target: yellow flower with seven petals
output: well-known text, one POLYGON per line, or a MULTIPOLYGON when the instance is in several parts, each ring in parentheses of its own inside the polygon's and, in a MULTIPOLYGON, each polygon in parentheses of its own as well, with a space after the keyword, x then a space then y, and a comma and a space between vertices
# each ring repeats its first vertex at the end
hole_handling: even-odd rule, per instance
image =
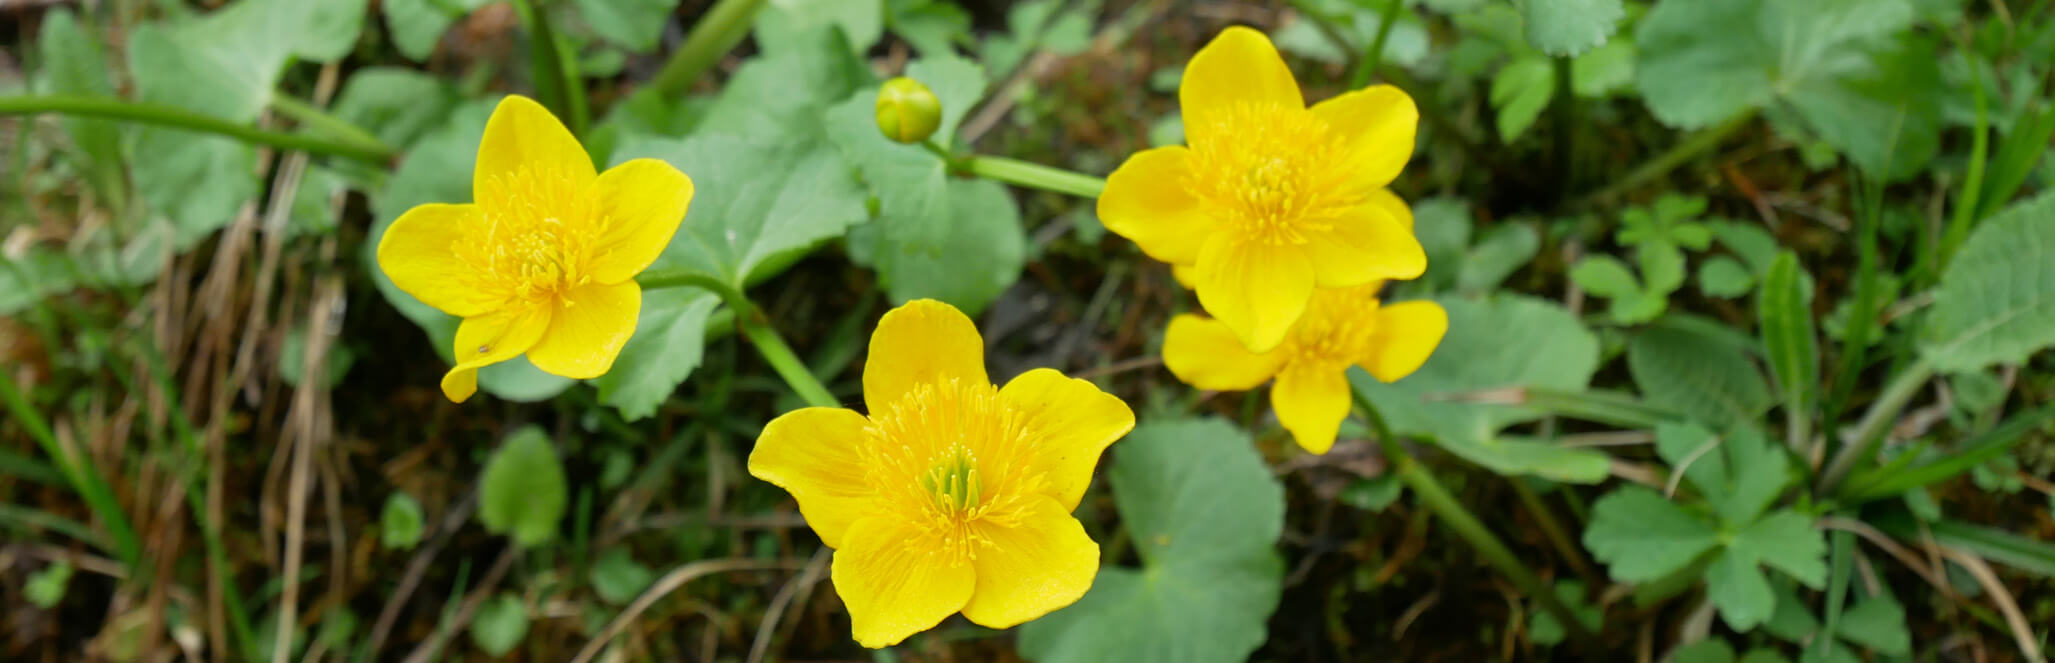
POLYGON ((1323 454, 1334 444, 1340 423, 1348 416, 1351 400, 1346 371, 1350 365, 1360 366, 1379 381, 1394 382, 1414 372, 1428 359, 1446 332, 1449 320, 1443 308, 1432 301, 1409 301, 1381 307, 1375 296, 1379 283, 1364 286, 1316 291, 1302 318, 1276 349, 1261 353, 1249 352, 1223 322, 1191 314, 1178 315, 1169 325, 1163 345, 1164 363, 1179 379, 1197 388, 1215 390, 1249 390, 1275 378, 1271 393, 1272 406, 1282 424, 1304 449, 1323 454))
POLYGON ((525 354, 541 371, 582 380, 605 374, 636 327, 641 305, 641 289, 632 278, 656 260, 681 224, 694 191, 689 178, 664 161, 638 158, 598 174, 585 150, 555 116, 527 97, 508 96, 497 106, 484 131, 473 176, 473 204, 426 204, 410 209, 391 224, 378 247, 378 264, 399 288, 435 308, 464 319, 455 336, 456 365, 442 379, 443 392, 460 403, 476 392, 478 368, 525 354))
POLYGON ((872 337, 862 379, 868 416, 842 408, 805 408, 782 415, 765 426, 748 461, 751 474, 790 491, 811 528, 835 551, 830 578, 850 613, 855 640, 872 649, 896 644, 960 611, 973 623, 1007 629, 1077 601, 1089 588, 1099 567, 1099 550, 1073 515, 1103 450, 1134 427, 1133 413, 1120 399, 1051 369, 1035 369, 995 388, 983 367, 983 343, 971 320, 951 305, 918 299, 885 314, 872 337))
POLYGON ((1393 87, 1381 85, 1343 94, 1307 108, 1293 75, 1264 34, 1244 27, 1230 27, 1199 51, 1185 68, 1179 94, 1188 147, 1172 146, 1137 152, 1109 177, 1097 210, 1107 229, 1130 239, 1153 258, 1188 269, 1201 304, 1251 350, 1264 353, 1281 344, 1317 288, 1353 287, 1379 280, 1416 278, 1425 270, 1425 252, 1410 231, 1411 211, 1386 188, 1413 153, 1418 112, 1409 96, 1393 87))

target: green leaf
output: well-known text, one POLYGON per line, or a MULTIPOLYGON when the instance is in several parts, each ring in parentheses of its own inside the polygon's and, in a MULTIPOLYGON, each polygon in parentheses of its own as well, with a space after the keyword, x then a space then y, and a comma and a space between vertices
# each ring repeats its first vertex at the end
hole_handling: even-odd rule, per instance
POLYGON ((1427 272, 1416 282, 1431 286, 1431 291, 1446 290, 1458 283, 1470 250, 1473 221, 1468 202, 1458 198, 1430 198, 1411 202, 1415 221, 1415 233, 1428 258, 1427 272))
POLYGON ((595 33, 606 40, 637 53, 647 53, 654 50, 663 30, 680 0, 576 0, 580 14, 595 33))
POLYGON ((1979 224, 1941 277, 1927 325, 1923 352, 1941 372, 1971 372, 1999 363, 2019 363, 2055 342, 2055 268, 2045 257, 2055 243, 2055 192, 2013 205, 1979 224))
POLYGON ((1500 69, 1493 78, 1490 93, 1490 102, 1497 115, 1496 126, 1503 142, 1510 143, 1528 129, 1548 105, 1556 85, 1554 68, 1551 59, 1537 55, 1517 59, 1500 69))
POLYGON ((421 506, 412 496, 402 492, 396 492, 389 497, 381 512, 380 523, 380 539, 382 547, 389 549, 411 549, 418 543, 424 532, 425 516, 421 506))
POLYGON ((1841 491, 1844 498, 1853 501, 1864 501, 1898 495, 1952 478, 1990 461, 2003 458, 2005 453, 2029 437, 2028 433, 2039 430, 2055 413, 2055 406, 2044 406, 2010 417, 2003 423, 1961 444, 1955 449, 1920 464, 1908 466, 1894 465, 1865 474, 1859 474, 1846 483, 1841 491))
POLYGON ((1793 479, 1789 471, 1789 459, 1752 427, 1743 425, 1722 438, 1695 424, 1667 422, 1656 427, 1656 451, 1674 470, 1684 472, 1691 485, 1713 506, 1721 521, 1731 527, 1742 527, 1754 522, 1793 479))
MULTIPOLYGON (((767 7, 756 16, 755 29, 757 39, 769 50, 782 49, 797 34, 834 27, 841 30, 855 53, 866 52, 880 40, 884 30, 885 8, 883 0, 770 0, 767 7)), ((612 0, 583 0, 587 2, 599 2, 612 0)))
MULTIPOLYGON (((1773 379, 1783 397, 1786 417, 1810 420, 1819 380, 1819 352, 1813 314, 1810 281, 1799 264, 1795 253, 1784 251, 1778 255, 1765 276, 1757 301, 1758 321, 1773 379)), ((1811 442, 1809 440, 1791 440, 1794 444, 1811 442)), ((1806 430, 1801 423, 1793 431, 1806 430)))
POLYGON ((1727 546, 1731 554, 1746 555, 1788 575, 1809 587, 1820 588, 1825 584, 1827 570, 1825 561, 1826 543, 1823 534, 1814 527, 1814 519, 1794 511, 1786 510, 1774 513, 1735 533, 1727 546))
POLYGON ((1599 499, 1593 506, 1591 522, 1583 537, 1584 544, 1598 560, 1607 564, 1613 578, 1619 582, 1638 583, 1656 580, 1687 567, 1699 556, 1714 549, 1719 543, 1719 531, 1706 521, 1686 511, 1652 490, 1637 485, 1619 488, 1599 499))
MULTIPOLYGON (((1584 582, 1572 580, 1557 581, 1553 588, 1559 602, 1567 606, 1575 617, 1584 622, 1594 631, 1598 630, 1603 618, 1603 610, 1584 601, 1586 590, 1584 582)), ((1527 613, 1530 617, 1529 638, 1535 644, 1549 646, 1561 643, 1567 634, 1565 626, 1558 620, 1553 612, 1540 607, 1538 602, 1531 602, 1527 613)))
POLYGON ((1547 54, 1557 56, 1576 56, 1604 43, 1612 36, 1625 13, 1622 0, 1527 0, 1521 4, 1528 43, 1547 54))
POLYGON ((1571 66, 1571 77, 1573 93, 1580 97, 1597 98, 1628 88, 1634 81, 1635 63, 1638 53, 1633 39, 1623 35, 1616 35, 1603 45, 1575 57, 1571 66))
POLYGON ((1775 606, 1775 598, 1768 580, 1752 557, 1725 552, 1714 558, 1706 570, 1707 597, 1719 610, 1721 617, 1730 627, 1739 632, 1747 632, 1768 619, 1775 606))
POLYGON ((1445 297, 1436 300, 1447 310, 1450 321, 1447 337, 1419 371, 1395 383, 1382 383, 1354 369, 1349 375, 1354 388, 1379 408, 1397 433, 1431 438, 1446 450, 1505 475, 1536 474, 1560 481, 1595 483, 1607 477, 1608 457, 1592 450, 1561 447, 1549 441, 1526 441, 1499 435, 1506 426, 1541 418, 1545 413, 1532 407, 1455 401, 1427 396, 1516 387, 1549 388, 1571 392, 1583 391, 1598 363, 1598 341, 1576 318, 1552 302, 1516 296, 1500 295, 1481 299, 1445 297), (1521 329, 1520 335, 1504 334, 1506 329, 1521 329))
POLYGON ((300 37, 292 47, 295 56, 311 61, 325 63, 339 61, 351 53, 364 26, 369 0, 323 0, 309 3, 300 37))
POLYGON ((1686 260, 1681 250, 1674 244, 1667 242, 1649 242, 1634 247, 1636 260, 1643 280, 1645 293, 1652 296, 1666 297, 1682 286, 1686 275, 1686 260))
POLYGON ((511 536, 522 547, 532 547, 549 541, 554 537, 566 508, 566 480, 560 463, 548 437, 540 428, 529 426, 515 431, 494 453, 484 469, 481 480, 479 516, 489 532, 511 536))
POLYGON ((1788 658, 1773 649, 1755 649, 1748 652, 1740 659, 1740 663, 1790 663, 1788 658))
POLYGON ((391 38, 400 53, 410 60, 418 62, 426 60, 435 50, 443 35, 455 21, 492 0, 381 0, 381 6, 391 38))
POLYGON ((1594 295, 1612 299, 1636 297, 1642 293, 1637 279, 1625 263, 1609 255, 1599 254, 1580 259, 1569 273, 1569 278, 1581 288, 1594 295))
POLYGON ((526 636, 529 626, 527 608, 520 597, 512 594, 501 593, 479 606, 470 625, 471 640, 478 648, 493 657, 503 657, 517 647, 526 636))
POLYGON ((46 610, 56 607, 65 596, 69 581, 74 573, 73 567, 66 562, 58 561, 30 574, 23 585, 23 595, 31 604, 46 610))
POLYGON ((1772 397, 1762 376, 1743 350, 1697 330, 1663 323, 1640 330, 1629 341, 1627 353, 1629 370, 1645 399, 1651 404, 1684 413, 1694 420, 1721 428, 1744 425, 1754 421, 1771 406, 1772 397))
POLYGON ((1244 661, 1265 640, 1266 622, 1278 603, 1284 566, 1273 547, 1282 530, 1285 507, 1283 490, 1241 430, 1224 421, 1209 419, 1146 424, 1115 446, 1111 480, 1115 501, 1143 563, 1143 568, 1103 567, 1089 592, 1079 602, 1022 627, 1019 645, 1023 657, 1043 663, 1106 661, 1203 663, 1244 661))
POLYGON ((1938 94, 1907 94, 1907 90, 1928 90, 1940 88, 1938 57, 1931 42, 1909 37, 1872 50, 1865 59, 1869 65, 1830 80, 1813 82, 1786 92, 1790 104, 1818 136, 1867 173, 1893 180, 1903 179, 1919 173, 1938 151, 1941 113, 1938 94))
POLYGON ((1699 128, 1777 102, 1788 103, 1815 133, 1869 172, 1895 179, 1912 174, 1936 152, 1940 118, 1939 96, 1905 92, 1938 88, 1938 60, 1923 41, 1892 39, 1914 19, 1908 0, 1820 0, 1794 3, 1769 0, 1670 0, 1657 4, 1642 20, 1635 39, 1642 49, 1637 81, 1651 110, 1663 123, 1682 128, 1699 128))
POLYGON ((1857 604, 1842 614, 1835 631, 1843 638, 1886 656, 1908 656, 1911 652, 1910 632, 1907 627, 1903 608, 1895 601, 1887 597, 1879 596, 1857 604))
POLYGON ((920 56, 936 56, 954 53, 953 43, 970 41, 971 23, 969 15, 955 3, 930 0, 888 0, 889 10, 888 26, 892 32, 907 41, 920 56))
POLYGON ((610 371, 592 381, 598 389, 601 402, 618 409, 622 417, 631 421, 651 416, 700 363, 703 355, 706 321, 721 302, 717 297, 701 290, 674 289, 644 291, 642 311, 636 329, 610 371))
POLYGON ((1799 596, 1793 585, 1786 583, 1779 583, 1776 589, 1776 602, 1774 610, 1769 619, 1763 623, 1764 630, 1773 636, 1792 642, 1805 642, 1821 629, 1821 623, 1799 596))
POLYGON ((1373 513, 1381 511, 1395 501, 1402 493, 1404 487, 1395 474, 1389 472, 1373 478, 1352 480, 1338 495, 1338 499, 1344 504, 1373 513))
POLYGON ((1540 248, 1540 235, 1532 226, 1525 223, 1505 223, 1486 230, 1476 244, 1464 255, 1456 277, 1456 285, 1459 290, 1467 292, 1481 292, 1493 289, 1514 272, 1530 263, 1540 248))
POLYGON ((1760 276, 1767 274, 1780 250, 1777 239, 1759 224, 1735 221, 1715 221, 1706 225, 1723 246, 1740 258, 1752 274, 1760 276))
MULTIPOLYGON (((59 7, 45 15, 37 41, 42 65, 35 83, 37 90, 42 93, 111 97, 116 93, 110 75, 110 65, 96 36, 81 27, 70 10, 59 7)), ((105 201, 122 201, 126 186, 121 126, 112 120, 65 116, 60 122, 74 144, 84 153, 96 192, 105 201)))
POLYGON ((411 69, 392 67, 370 67, 353 72, 343 87, 331 111, 337 118, 369 131, 387 145, 403 149, 413 146, 417 139, 444 122, 458 102, 455 90, 441 78, 411 69))
POLYGON ((1755 278, 1741 263, 1731 257, 1717 256, 1709 259, 1700 265, 1698 279, 1700 290, 1709 297, 1732 298, 1747 294, 1755 284, 1755 278))
POLYGON ((1668 663, 1734 663, 1736 656, 1731 646, 1723 640, 1715 639, 1702 639, 1676 650, 1668 660, 1668 663))
MULTIPOLYGON (((830 132, 822 120, 823 111, 876 82, 865 63, 857 57, 841 31, 819 26, 796 34, 776 49, 745 62, 730 78, 702 120, 698 130, 743 136, 765 144, 813 145, 827 142, 830 132)), ((870 133, 879 133, 873 125, 870 133)))
POLYGON ((629 550, 623 547, 609 548, 595 561, 590 572, 590 580, 594 590, 602 600, 611 605, 622 605, 632 600, 651 584, 655 577, 653 571, 635 560, 629 550))

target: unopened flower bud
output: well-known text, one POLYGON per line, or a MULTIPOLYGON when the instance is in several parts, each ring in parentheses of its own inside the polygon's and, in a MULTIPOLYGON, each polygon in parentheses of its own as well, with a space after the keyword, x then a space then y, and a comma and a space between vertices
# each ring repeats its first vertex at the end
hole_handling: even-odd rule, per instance
POLYGON ((941 119, 941 106, 937 96, 926 86, 913 78, 899 77, 886 81, 880 88, 875 110, 878 127, 885 136, 896 142, 910 144, 923 142, 937 130, 941 119))

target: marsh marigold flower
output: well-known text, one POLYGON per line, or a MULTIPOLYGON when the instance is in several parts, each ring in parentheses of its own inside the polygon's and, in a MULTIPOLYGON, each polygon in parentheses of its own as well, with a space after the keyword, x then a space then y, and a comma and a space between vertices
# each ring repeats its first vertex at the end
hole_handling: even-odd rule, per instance
POLYGON ((1136 153, 1110 176, 1097 208, 1106 228, 1133 241, 1149 256, 1185 269, 1203 306, 1251 350, 1263 353, 1279 345, 1302 314, 1315 288, 1353 287, 1378 280, 1416 278, 1425 270, 1426 254, 1410 230, 1412 214, 1404 202, 1386 189, 1413 153, 1418 113, 1410 97, 1392 86, 1379 85, 1337 96, 1308 108, 1292 74, 1264 34, 1232 26, 1199 51, 1187 65, 1178 93, 1188 146, 1163 147, 1136 153))
POLYGON ((455 365, 440 383, 448 398, 462 403, 476 391, 478 369, 525 354, 541 371, 582 380, 606 374, 637 325, 642 293, 633 278, 659 256, 681 224, 694 191, 690 179, 669 164, 655 159, 634 159, 599 174, 583 147, 553 115, 529 98, 508 95, 487 122, 477 156, 471 204, 426 204, 409 209, 391 224, 378 247, 378 264, 400 289, 441 311, 464 318, 455 336, 455 365))
POLYGON ((996 629, 1018 625, 1075 602, 1089 589, 1099 567, 1099 550, 1073 515, 1103 450, 1134 427, 1133 413, 1120 399, 1051 369, 1033 369, 996 388, 983 367, 983 343, 971 320, 949 304, 918 299, 885 314, 872 337, 862 379, 868 416, 847 409, 814 407, 789 412, 766 425, 748 461, 751 474, 790 491, 809 525, 834 552, 830 576, 851 617, 854 639, 872 649, 893 645, 959 611, 973 622, 996 629))
POLYGON ((1314 453, 1325 453, 1335 441, 1340 423, 1346 418, 1352 401, 1346 370, 1359 365, 1380 382, 1394 382, 1414 372, 1428 359, 1448 329, 1447 312, 1432 301, 1409 301, 1381 307, 1376 296, 1378 283, 1363 286, 1316 291, 1304 314, 1278 347, 1260 354, 1247 350, 1223 322, 1192 314, 1177 315, 1168 326, 1163 348, 1164 363, 1179 379, 1198 389, 1248 391, 1274 379, 1270 401, 1281 423, 1302 447, 1314 453))

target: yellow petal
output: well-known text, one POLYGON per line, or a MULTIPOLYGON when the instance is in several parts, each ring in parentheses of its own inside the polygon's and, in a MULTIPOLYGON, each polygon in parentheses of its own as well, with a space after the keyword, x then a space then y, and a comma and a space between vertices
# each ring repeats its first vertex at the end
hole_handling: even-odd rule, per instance
POLYGON ((508 95, 502 99, 488 120, 481 141, 473 176, 475 196, 486 190, 485 182, 497 177, 510 177, 524 166, 553 173, 570 179, 573 192, 586 186, 597 176, 590 157, 570 131, 550 112, 532 99, 518 95, 508 95))
POLYGON ((1131 409, 1119 398, 1102 391, 1089 381, 1067 377, 1053 369, 1042 368, 1028 371, 1008 382, 1000 391, 1000 397, 1025 416, 1025 427, 1035 443, 1033 465, 1046 478, 1045 494, 1056 500, 1066 514, 1077 505, 1091 480, 1092 474, 1104 449, 1133 429, 1135 419, 1131 409))
POLYGON ((479 368, 510 359, 527 351, 541 338, 550 325, 552 313, 547 307, 523 307, 498 311, 464 319, 455 335, 454 354, 457 363, 443 378, 441 385, 446 396, 455 402, 463 402, 476 392, 476 373, 479 368))
POLYGON ((1342 366, 1302 364, 1289 367, 1279 374, 1272 388, 1272 405, 1281 423, 1307 451, 1318 454, 1324 453, 1334 445, 1340 423, 1346 418, 1350 408, 1349 386, 1342 366))
POLYGON ((754 476, 791 492, 808 524, 829 548, 842 548, 848 526, 865 515, 874 492, 865 481, 860 449, 868 440, 865 429, 869 422, 861 415, 849 409, 812 407, 783 414, 764 427, 748 459, 748 471, 754 476))
POLYGON ((1226 29, 1191 58, 1183 74, 1179 92, 1181 110, 1188 139, 1188 143, 1195 144, 1230 128, 1218 125, 1238 106, 1260 108, 1271 107, 1304 108, 1304 99, 1293 75, 1268 38, 1261 32, 1242 26, 1234 26, 1226 29))
POLYGON ((964 607, 973 593, 976 576, 972 564, 945 562, 944 543, 931 532, 897 516, 874 516, 853 523, 843 538, 845 546, 836 550, 831 567, 831 580, 851 616, 853 636, 864 647, 879 648, 895 645, 911 635, 931 628, 964 607))
POLYGON ((1303 312, 1314 288, 1315 275, 1309 260, 1295 247, 1274 246, 1258 242, 1241 242, 1225 233, 1210 239, 1196 264, 1198 298, 1207 312, 1230 328, 1246 348, 1253 352, 1266 352, 1278 346, 1303 312))
POLYGON ((457 256, 452 248, 464 240, 464 228, 481 223, 479 207, 468 204, 424 204, 408 210, 388 226, 378 245, 377 256, 380 267, 397 287, 425 303, 446 313, 461 317, 477 316, 502 306, 504 298, 471 287, 470 270, 457 256))
POLYGON ((1346 167, 1355 173, 1353 179, 1367 187, 1384 187, 1396 178, 1413 154, 1419 115, 1414 101, 1404 92, 1390 85, 1378 85, 1337 96, 1314 105, 1311 111, 1326 122, 1332 134, 1346 146, 1346 167))
POLYGON ((1098 215, 1107 229, 1134 242, 1150 257, 1168 263, 1189 263, 1196 260, 1205 239, 1216 231, 1218 223, 1185 188, 1191 157, 1190 150, 1180 145, 1147 150, 1133 154, 1108 177, 1105 189, 1097 203, 1098 215))
POLYGON ((644 158, 629 161, 602 172, 594 182, 591 192, 604 223, 604 231, 592 249, 592 279, 601 284, 617 283, 630 279, 651 265, 663 252, 682 223, 694 193, 693 183, 688 177, 665 161, 644 158))
POLYGON ((1244 391, 1256 388, 1273 377, 1280 368, 1284 358, 1281 352, 1254 353, 1249 351, 1226 325, 1216 320, 1193 314, 1180 314, 1171 321, 1166 332, 1162 349, 1165 365, 1180 381, 1200 389, 1227 391, 1244 391))
POLYGON ((1335 220, 1332 229, 1311 234, 1305 248, 1312 261, 1319 288, 1342 288, 1356 286, 1380 279, 1414 279, 1424 273, 1427 261, 1423 248, 1411 229, 1413 217, 1405 203, 1387 190, 1378 190, 1363 204, 1353 208, 1335 220))
POLYGON ((632 280, 612 285, 593 283, 575 288, 559 296, 556 311, 548 330, 528 353, 530 361, 545 372, 575 379, 597 378, 607 372, 636 328, 641 305, 640 286, 632 280))
POLYGON ((1051 498, 1034 498, 1008 526, 998 526, 990 518, 976 524, 977 532, 987 542, 977 550, 973 564, 977 573, 975 591, 961 612, 971 621, 990 628, 1003 629, 1022 624, 1074 603, 1088 591, 1099 568, 1099 546, 1088 537, 1078 520, 1051 498))
POLYGON ((1187 289, 1195 289, 1197 280, 1195 265, 1188 263, 1184 264, 1172 264, 1172 273, 1173 277, 1179 284, 1187 289))
POLYGON ((984 345, 974 323, 956 307, 935 300, 922 299, 911 301, 888 312, 882 317, 872 335, 863 374, 864 395, 868 410, 873 413, 881 412, 917 386, 955 379, 974 385, 990 384, 984 365, 984 345))
POLYGON ((1383 307, 1378 311, 1372 355, 1361 362, 1361 366, 1378 380, 1389 383, 1403 378, 1417 370, 1432 354, 1447 332, 1448 322, 1446 311, 1434 301, 1417 300, 1398 303, 1383 307))

